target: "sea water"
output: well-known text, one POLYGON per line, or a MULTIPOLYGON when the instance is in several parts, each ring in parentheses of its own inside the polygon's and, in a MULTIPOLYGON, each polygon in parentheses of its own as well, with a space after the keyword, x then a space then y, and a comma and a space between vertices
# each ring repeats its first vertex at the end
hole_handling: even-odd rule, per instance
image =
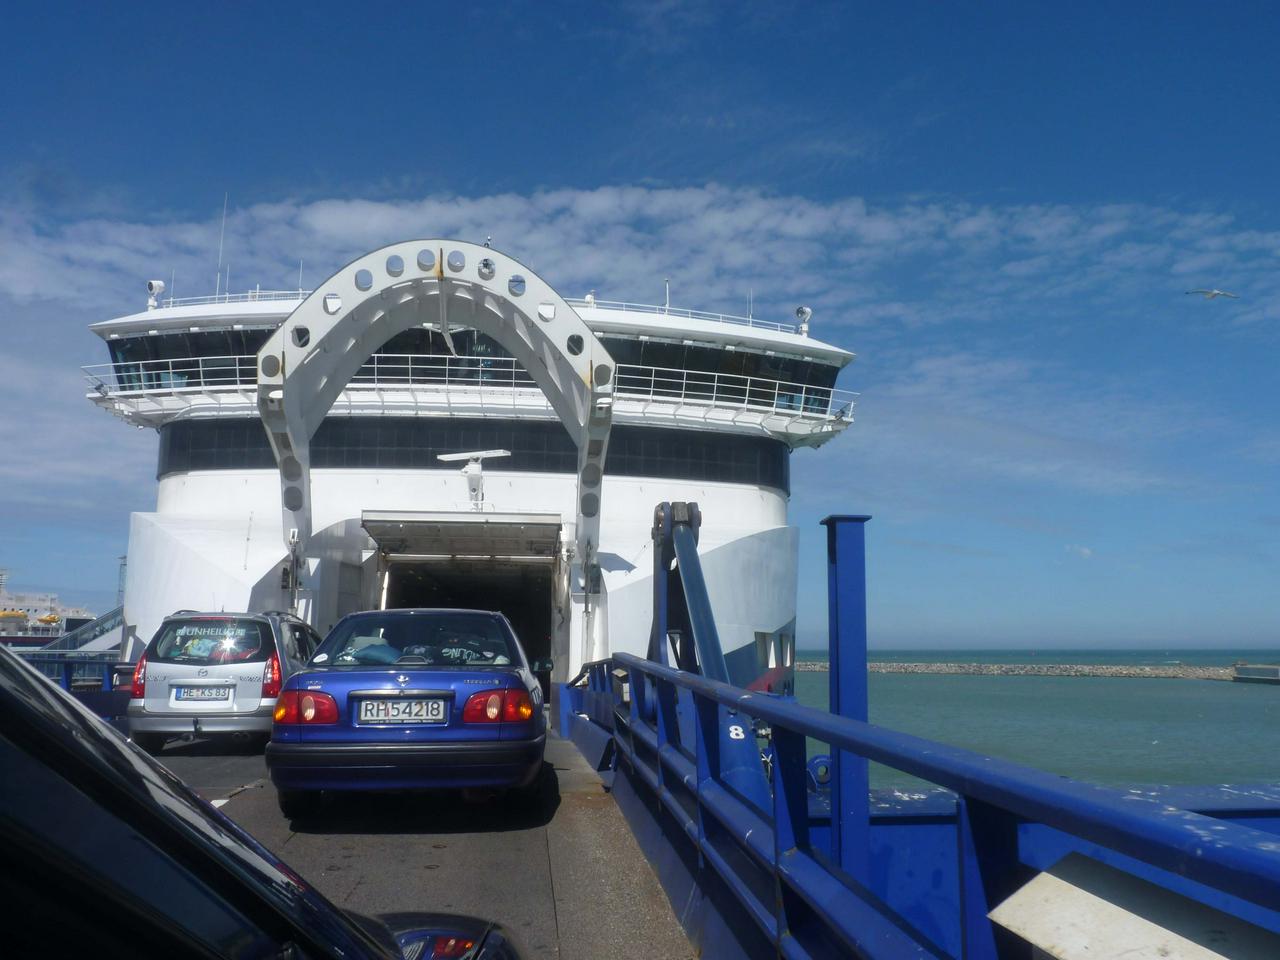
MULTIPOLYGON (((869 706, 871 723, 1070 777, 1113 785, 1135 783, 1199 785, 1280 782, 1280 686, 1203 680, 981 675, 869 674, 869 706)), ((873 660, 897 662, 940 662, 1161 664, 1173 661, 1196 666, 1226 666, 1237 660, 1280 663, 1280 651, 1039 651, 1034 658, 1026 651, 877 651, 873 660)), ((827 709, 828 672, 796 673, 796 697, 806 705, 827 709)), ((872 786, 895 786, 919 783, 894 770, 872 767, 872 786)), ((821 659, 821 655, 800 654, 801 659, 821 659)))

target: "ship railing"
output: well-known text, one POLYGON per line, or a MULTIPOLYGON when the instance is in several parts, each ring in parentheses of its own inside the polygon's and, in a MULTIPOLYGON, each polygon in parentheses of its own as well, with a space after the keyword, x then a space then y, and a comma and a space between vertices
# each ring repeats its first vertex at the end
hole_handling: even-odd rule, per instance
MULTIPOLYGON (((865 524, 869 516, 828 516, 829 711, 803 706, 788 697, 732 686, 697 545, 702 513, 695 504, 661 504, 653 513, 653 615, 647 659, 623 652, 593 663, 558 692, 558 726, 611 781, 611 790, 698 951, 733 957, 947 957, 974 960, 1051 955, 1067 958, 1094 956, 1101 945, 1112 956, 1202 955, 1178 949, 1189 940, 1207 948, 1203 955, 1280 957, 1280 791, 1272 784, 1193 789, 1098 786, 867 723, 865 524), (906 790, 872 790, 873 763, 915 778, 906 790)), ((763 668, 755 658, 735 658, 738 668, 763 668)))
POLYGON ((40 650, 13 650, 19 657, 50 680, 69 692, 99 716, 108 720, 118 720, 124 716, 130 694, 130 684, 135 664, 122 662, 118 652, 88 653, 71 650, 53 651, 40 650))
POLYGON ((121 682, 121 675, 127 667, 131 671, 133 666, 122 663, 118 652, 100 652, 84 653, 73 650, 52 651, 42 648, 34 650, 14 650, 19 657, 68 691, 99 690, 109 691, 116 688, 121 682))
POLYGON ((798 329, 797 325, 734 315, 702 311, 658 305, 582 298, 566 298, 566 302, 576 308, 592 308, 640 313, 655 315, 666 315, 690 319, 711 321, 787 333, 796 333, 798 329))
POLYGON ((118 628, 123 624, 123 606, 118 607, 82 625, 59 636, 51 642, 40 648, 44 652, 76 650, 118 628))
MULTIPOLYGON (((622 364, 616 367, 615 394, 621 398, 643 400, 650 403, 694 405, 709 408, 736 408, 823 419, 851 419, 859 394, 833 388, 737 374, 622 364)), ((256 358, 252 355, 132 361, 83 367, 90 388, 101 396, 161 394, 256 387, 256 358)), ((352 378, 348 389, 392 389, 403 387, 481 388, 487 390, 539 390, 535 382, 515 359, 374 353, 352 378)))
POLYGON ((1275 834, 1171 806, 1144 794, 1083 783, 717 682, 627 654, 594 665, 584 702, 627 684, 629 698, 616 697, 618 759, 660 800, 662 812, 724 882, 766 939, 786 945, 781 955, 826 956, 835 942, 870 957, 936 956, 995 957, 1002 933, 986 915, 1036 874, 1073 850, 1252 923, 1275 929, 1280 913, 1280 843, 1275 834), (805 746, 814 740, 846 755, 847 762, 877 762, 953 792, 955 798, 919 820, 917 846, 892 816, 879 829, 845 823, 842 831, 812 815, 809 801, 815 774, 805 746), (764 808, 746 798, 716 738, 727 717, 749 736, 768 730, 770 800, 764 808), (921 909, 930 896, 888 873, 913 856, 936 872, 953 856, 954 875, 933 881, 937 915, 921 909), (951 829, 950 839, 928 841, 926 821, 951 829), (873 836, 881 863, 872 877, 866 852, 873 836), (850 853, 861 840, 862 856, 850 853))
POLYGON ((642 397, 655 402, 673 401, 719 407, 741 407, 827 418, 851 419, 859 394, 833 388, 743 375, 682 369, 660 368, 622 364, 617 367, 615 393, 630 398, 642 397))
POLYGON ((256 355, 241 355, 129 361, 84 366, 82 370, 90 389, 102 396, 159 393, 169 393, 180 390, 201 390, 256 386, 256 355))
POLYGON ((255 289, 239 293, 223 293, 205 296, 177 298, 166 298, 158 301, 158 306, 165 308, 230 303, 240 303, 262 301, 286 301, 291 300, 302 301, 313 291, 300 289, 290 290, 271 290, 255 289))

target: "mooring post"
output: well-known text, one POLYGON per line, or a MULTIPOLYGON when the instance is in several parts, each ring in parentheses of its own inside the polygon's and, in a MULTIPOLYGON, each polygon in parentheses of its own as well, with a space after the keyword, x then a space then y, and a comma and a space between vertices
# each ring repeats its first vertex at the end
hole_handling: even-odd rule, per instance
MULTIPOLYGON (((865 722, 868 718, 865 546, 865 524, 871 517, 863 515, 833 515, 821 521, 827 527, 829 627, 829 709, 833 714, 865 722)), ((867 759, 842 750, 833 750, 831 834, 833 860, 864 886, 869 883, 869 787, 867 759)))

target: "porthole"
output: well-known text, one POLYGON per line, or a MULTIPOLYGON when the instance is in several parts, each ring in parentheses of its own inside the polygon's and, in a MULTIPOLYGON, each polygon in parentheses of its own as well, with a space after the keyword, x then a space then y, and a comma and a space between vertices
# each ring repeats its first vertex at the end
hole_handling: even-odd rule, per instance
POLYGON ((595 384, 598 386, 606 386, 610 383, 612 374, 611 368, 605 364, 601 364, 596 367, 594 372, 595 378, 595 384))
POLYGON ((370 270, 366 269, 361 269, 356 271, 354 280, 356 287, 362 291, 368 291, 373 286, 373 276, 370 270))
POLYGON ((330 315, 336 315, 342 308, 342 301, 340 296, 335 293, 327 293, 323 299, 323 309, 330 315))
POLYGON ((417 253, 417 263, 420 269, 424 271, 430 271, 434 269, 435 263, 435 256, 434 252, 428 249, 423 249, 417 253))
POLYGON ((485 257, 478 263, 477 271, 480 278, 487 281, 493 279, 496 271, 496 265, 493 259, 485 257))
POLYGON ((447 264, 450 270, 454 272, 460 272, 465 266, 466 261, 465 256, 461 251, 457 250, 449 252, 447 259, 447 264))
POLYGON ((566 346, 569 353, 574 356, 580 355, 584 348, 584 342, 582 337, 577 334, 573 334, 567 339, 566 346))
POLYGON ((525 279, 522 275, 516 274, 511 277, 508 282, 508 290, 511 295, 517 297, 521 296, 525 293, 526 287, 526 283, 525 279))
POLYGON ((309 343, 310 335, 308 327, 299 325, 292 328, 291 334, 294 345, 300 348, 305 348, 309 343))
POLYGON ((402 275, 405 267, 403 258, 398 255, 393 254, 387 258, 385 268, 388 275, 394 278, 402 275))

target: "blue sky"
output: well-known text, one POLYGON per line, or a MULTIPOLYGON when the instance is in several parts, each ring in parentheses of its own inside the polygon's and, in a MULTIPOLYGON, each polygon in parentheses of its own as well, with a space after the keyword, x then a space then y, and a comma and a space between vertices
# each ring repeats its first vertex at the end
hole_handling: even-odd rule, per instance
POLYGON ((870 512, 871 634, 879 646, 1280 645, 1280 426, 1280 200, 1276 188, 1280 14, 1269 4, 1060 5, 566 4, 489 8, 313 5, 38 5, 7 8, 0 71, 0 330, 0 560, 17 588, 48 589, 102 608, 111 602, 130 511, 153 508, 155 435, 128 429, 83 401, 77 366, 107 359, 87 323, 141 308, 143 280, 174 272, 179 296, 212 292, 223 190, 232 196, 226 243, 233 287, 294 285, 300 256, 311 283, 364 250, 413 235, 489 236, 570 294, 657 301, 669 275, 677 305, 740 312, 753 289, 758 317, 814 306, 813 334, 859 353, 840 385, 862 392, 858 422, 838 442, 793 458, 793 521, 802 528, 801 640, 821 633, 824 579, 818 518, 830 512, 870 512), (1183 293, 1201 285, 1236 291, 1241 299, 1206 302, 1183 293))

